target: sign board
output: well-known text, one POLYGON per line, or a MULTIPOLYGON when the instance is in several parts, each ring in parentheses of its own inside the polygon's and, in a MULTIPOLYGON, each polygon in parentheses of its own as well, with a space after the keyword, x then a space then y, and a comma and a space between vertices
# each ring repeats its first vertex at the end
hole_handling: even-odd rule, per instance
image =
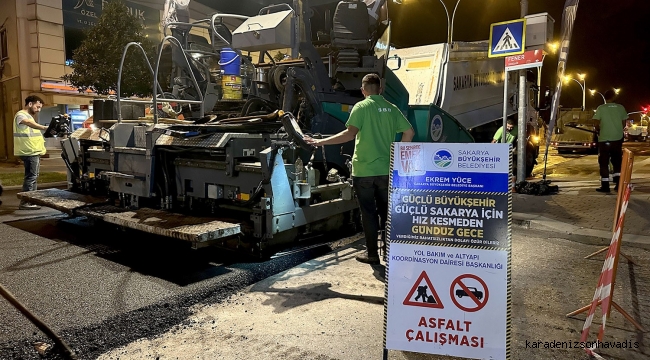
POLYGON ((510 330, 508 326, 510 281, 508 272, 510 259, 510 234, 508 226, 511 215, 510 175, 511 171, 510 144, 397 143, 393 143, 389 201, 387 299, 385 338, 387 349, 479 359, 505 359, 508 352, 510 330))
POLYGON ((518 55, 509 56, 505 58, 505 67, 506 71, 510 71, 543 66, 542 65, 544 54, 543 50, 530 50, 518 55))
POLYGON ((507 262, 507 251, 498 251, 399 243, 391 243, 388 271, 389 286, 386 343, 388 349, 479 359, 506 359, 507 315, 507 262), (420 280, 424 273, 429 281, 420 280))
MULTIPOLYGON (((65 28, 87 29, 95 25, 101 15, 108 0, 62 0, 63 20, 63 24, 65 28)), ((128 0, 123 2, 127 8, 127 12, 124 16, 131 16, 133 20, 141 22, 145 27, 145 33, 149 35, 157 38, 160 31, 160 11, 156 9, 136 3, 128 0)))
POLYGON ((525 52, 525 41, 526 19, 519 19, 511 21, 503 22, 491 24, 489 41, 490 45, 488 56, 491 57, 500 57, 521 54, 525 52))

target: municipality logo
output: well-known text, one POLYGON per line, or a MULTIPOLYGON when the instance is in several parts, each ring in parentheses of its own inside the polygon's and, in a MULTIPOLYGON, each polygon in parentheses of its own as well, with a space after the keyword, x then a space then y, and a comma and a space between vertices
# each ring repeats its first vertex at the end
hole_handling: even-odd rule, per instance
POLYGON ((435 166, 442 169, 447 168, 452 164, 453 158, 453 157, 450 151, 445 149, 441 149, 437 151, 436 151, 433 157, 433 161, 435 166))
POLYGON ((443 134, 443 130, 444 128, 442 119, 440 115, 436 115, 432 118, 430 128, 430 134, 433 142, 439 142, 441 139, 443 134))

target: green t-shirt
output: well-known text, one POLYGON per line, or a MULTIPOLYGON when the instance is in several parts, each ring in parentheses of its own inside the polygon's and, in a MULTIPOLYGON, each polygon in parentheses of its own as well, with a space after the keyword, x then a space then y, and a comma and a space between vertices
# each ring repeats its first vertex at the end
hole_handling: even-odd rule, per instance
POLYGON ((389 174, 390 166, 390 153, 391 145, 395 140, 396 134, 409 130, 411 125, 399 109, 380 95, 371 95, 354 106, 345 126, 353 126, 359 129, 355 141, 355 148, 352 160, 352 175, 356 177, 380 176, 389 174))
MULTIPOLYGON (((508 131, 506 135, 506 143, 512 144, 517 135, 518 130, 517 126, 513 126, 512 130, 508 131)), ((503 132, 503 126, 501 126, 496 132, 493 137, 493 139, 497 142, 502 142, 503 132)))
POLYGON ((628 118, 627 112, 622 105, 614 103, 608 103, 599 106, 597 109, 593 119, 600 121, 600 132, 598 138, 598 142, 615 141, 622 140, 624 135, 623 132, 623 126, 622 122, 628 118))

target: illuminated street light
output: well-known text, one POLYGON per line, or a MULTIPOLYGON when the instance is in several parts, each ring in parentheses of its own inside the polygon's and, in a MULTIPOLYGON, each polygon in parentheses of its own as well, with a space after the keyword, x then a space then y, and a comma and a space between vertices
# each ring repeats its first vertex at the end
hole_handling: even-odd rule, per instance
POLYGON ((564 76, 564 82, 567 83, 571 80, 572 80, 579 84, 582 90, 583 97, 582 98, 582 109, 584 112, 585 108, 585 99, 586 89, 585 80, 586 74, 577 74, 580 79, 581 81, 582 79, 582 83, 568 75, 564 76))
POLYGON ((591 89, 589 90, 592 96, 595 96, 596 93, 600 95, 602 98, 605 104, 606 102, 606 100, 603 94, 599 92, 594 89, 591 89))
MULTIPOLYGON (((607 103, 605 98, 603 94, 599 92, 594 89, 589 89, 591 95, 594 96, 595 96, 596 92, 598 94, 602 97, 604 103, 607 103)), ((617 95, 621 92, 621 88, 613 88, 614 93, 617 95)))
POLYGON ((559 42, 557 41, 549 43, 548 42, 548 47, 550 52, 554 54, 557 53, 557 52, 559 48, 559 42))

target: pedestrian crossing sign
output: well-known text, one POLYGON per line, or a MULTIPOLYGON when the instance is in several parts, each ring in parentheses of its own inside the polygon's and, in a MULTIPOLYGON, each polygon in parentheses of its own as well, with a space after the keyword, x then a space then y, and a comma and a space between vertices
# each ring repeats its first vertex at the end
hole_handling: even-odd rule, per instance
POLYGON ((524 18, 510 21, 491 24, 490 37, 489 41, 490 45, 488 56, 491 58, 523 54, 525 50, 525 43, 526 21, 524 18))

